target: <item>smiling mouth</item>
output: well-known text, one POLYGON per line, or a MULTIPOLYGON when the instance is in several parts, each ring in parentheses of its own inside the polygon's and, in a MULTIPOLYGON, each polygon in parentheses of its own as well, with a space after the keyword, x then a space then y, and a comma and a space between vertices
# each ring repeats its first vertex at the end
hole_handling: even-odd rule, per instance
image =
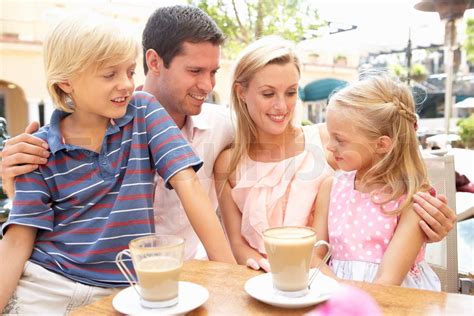
POLYGON ((112 102, 121 104, 122 103, 126 101, 128 97, 117 97, 119 98, 115 98, 111 100, 112 102))
POLYGON ((285 119, 287 115, 286 114, 282 114, 278 115, 267 114, 267 115, 272 121, 279 122, 283 122, 285 119))
POLYGON ((189 93, 189 96, 194 99, 200 101, 204 101, 206 97, 206 95, 198 95, 189 93))

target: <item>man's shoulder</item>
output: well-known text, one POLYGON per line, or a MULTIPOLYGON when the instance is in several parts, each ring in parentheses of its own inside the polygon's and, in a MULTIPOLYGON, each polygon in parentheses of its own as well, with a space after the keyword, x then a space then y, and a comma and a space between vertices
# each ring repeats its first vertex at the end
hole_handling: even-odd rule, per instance
POLYGON ((197 118, 202 119, 215 124, 230 125, 231 121, 230 110, 228 106, 208 103, 204 103, 201 112, 197 116, 197 118))

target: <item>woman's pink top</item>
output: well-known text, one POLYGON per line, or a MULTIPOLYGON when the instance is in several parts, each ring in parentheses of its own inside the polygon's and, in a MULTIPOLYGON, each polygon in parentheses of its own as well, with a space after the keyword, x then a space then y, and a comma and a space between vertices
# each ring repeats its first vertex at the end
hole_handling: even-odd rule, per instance
POLYGON ((262 254, 266 253, 264 247, 262 233, 266 228, 282 226, 307 226, 312 219, 312 207, 322 180, 333 172, 331 168, 326 161, 317 125, 302 127, 305 141, 304 151, 297 155, 278 162, 260 162, 254 161, 248 157, 243 157, 236 170, 236 184, 232 191, 232 197, 242 214, 241 234, 251 246, 262 254))

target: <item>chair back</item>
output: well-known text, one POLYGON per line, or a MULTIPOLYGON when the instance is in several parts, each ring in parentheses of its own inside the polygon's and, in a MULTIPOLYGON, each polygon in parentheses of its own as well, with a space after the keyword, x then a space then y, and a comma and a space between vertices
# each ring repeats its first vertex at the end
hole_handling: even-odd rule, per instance
MULTIPOLYGON (((425 259, 433 268, 440 278, 443 291, 457 293, 459 289, 458 262, 457 251, 457 228, 456 224, 444 240, 436 243, 431 243, 427 245, 426 250, 425 259)), ((436 190, 438 194, 443 194, 447 196, 449 206, 456 211, 456 194, 455 177, 454 156, 449 154, 442 156, 437 156, 431 155, 424 157, 424 159, 428 173, 428 177, 432 185, 436 190)))

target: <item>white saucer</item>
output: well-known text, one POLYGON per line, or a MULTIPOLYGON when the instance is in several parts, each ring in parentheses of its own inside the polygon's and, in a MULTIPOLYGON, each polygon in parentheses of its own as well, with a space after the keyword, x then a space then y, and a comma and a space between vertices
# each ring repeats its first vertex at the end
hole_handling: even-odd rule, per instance
POLYGON ((206 302, 209 296, 209 293, 207 289, 200 285, 189 282, 179 281, 179 300, 176 305, 169 307, 151 309, 143 307, 140 303, 140 298, 133 288, 129 287, 119 292, 114 298, 112 302, 113 307, 120 313, 131 315, 170 315, 183 314, 197 308, 206 302))
MULTIPOLYGON (((245 290, 249 295, 258 300, 271 305, 284 308, 301 308, 311 306, 329 299, 332 294, 339 286, 338 282, 320 272, 317 276, 313 283, 309 293, 302 297, 290 298, 278 293, 273 286, 271 273, 267 273, 259 275, 248 280, 245 285, 245 290)), ((310 274, 313 273, 314 269, 311 269, 310 274)))

